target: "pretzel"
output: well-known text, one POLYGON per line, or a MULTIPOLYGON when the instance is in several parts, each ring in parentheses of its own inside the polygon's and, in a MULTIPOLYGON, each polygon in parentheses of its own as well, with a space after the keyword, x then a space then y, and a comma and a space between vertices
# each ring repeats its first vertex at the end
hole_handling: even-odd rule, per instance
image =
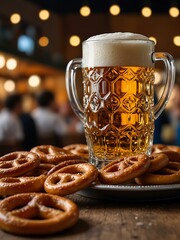
POLYGON ((27 193, 25 194, 19 194, 9 197, 5 199, 0 202, 0 228, 8 232, 21 235, 39 235, 50 234, 62 231, 74 225, 78 220, 78 209, 75 203, 68 199, 62 197, 49 194, 41 193, 27 193))
POLYGON ((140 154, 142 155, 138 155, 126 157, 126 156, 119 159, 111 162, 100 170, 99 177, 100 182, 107 184, 118 184, 130 181, 131 180, 145 172, 149 167, 150 165, 150 161, 149 157, 144 154, 140 154))
POLYGON ((168 165, 163 168, 159 171, 151 173, 146 173, 141 176, 140 176, 137 178, 135 178, 135 182, 138 184, 148 185, 159 184, 159 185, 164 184, 169 184, 180 183, 180 153, 171 151, 166 151, 168 152, 163 152, 168 155, 169 160, 168 165))
POLYGON ((62 148, 57 147, 50 145, 43 145, 35 147, 30 151, 35 153, 40 157, 41 163, 57 164, 63 161, 69 160, 72 159, 79 159, 80 157, 74 154, 73 154, 66 150, 62 148))
POLYGON ((76 155, 78 155, 84 159, 88 160, 89 159, 89 155, 88 146, 85 144, 73 144, 63 147, 66 151, 67 150, 76 155))
POLYGON ((36 176, 27 176, 15 177, 11 177, 1 178, 0 181, 0 195, 3 196, 7 196, 16 194, 21 193, 35 192, 39 192, 44 190, 44 184, 46 177, 47 176, 40 171, 38 172, 40 173, 36 172, 36 176))
POLYGON ((87 161, 85 160, 80 159, 76 159, 74 160, 70 160, 62 162, 56 165, 51 169, 49 171, 47 175, 50 175, 60 169, 66 166, 76 164, 83 163, 87 163, 87 161))
POLYGON ((45 163, 40 163, 40 164, 37 168, 30 171, 23 175, 24 176, 36 176, 42 174, 47 175, 50 170, 56 166, 57 165, 45 163))
POLYGON ((152 147, 152 153, 156 153, 160 152, 169 151, 179 152, 180 154, 180 147, 176 146, 167 145, 159 144, 154 144, 152 147))
POLYGON ((149 168, 148 167, 147 172, 153 172, 157 171, 161 169, 167 165, 169 161, 169 159, 167 155, 163 153, 154 153, 150 155, 150 160, 151 160, 149 168))
POLYGON ((11 177, 20 176, 25 173, 35 168, 39 165, 40 161, 38 155, 37 155, 34 153, 23 151, 19 151, 17 152, 13 152, 8 154, 1 157, 0 158, 0 178, 5 177, 11 177))
MULTIPOLYGON (((88 186, 97 178, 98 174, 98 170, 92 165, 88 163, 79 163, 77 164, 72 164, 67 166, 65 166, 48 176, 44 184, 44 188, 46 192, 62 196, 70 194, 80 190, 88 186)), ((69 165, 71 161, 68 161, 69 165)))

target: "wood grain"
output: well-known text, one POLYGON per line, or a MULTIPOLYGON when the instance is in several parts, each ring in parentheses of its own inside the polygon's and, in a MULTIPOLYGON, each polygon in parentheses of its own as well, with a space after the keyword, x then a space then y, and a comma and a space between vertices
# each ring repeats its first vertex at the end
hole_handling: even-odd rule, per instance
POLYGON ((68 197, 76 202, 80 210, 80 217, 78 223, 72 228, 61 233, 55 235, 39 237, 21 237, 13 235, 0 231, 0 240, 25 240, 48 239, 55 240, 59 239, 68 240, 129 240, 180 240, 180 205, 179 200, 163 201, 159 202, 137 203, 132 203, 105 201, 100 201, 82 197, 75 194, 68 197))

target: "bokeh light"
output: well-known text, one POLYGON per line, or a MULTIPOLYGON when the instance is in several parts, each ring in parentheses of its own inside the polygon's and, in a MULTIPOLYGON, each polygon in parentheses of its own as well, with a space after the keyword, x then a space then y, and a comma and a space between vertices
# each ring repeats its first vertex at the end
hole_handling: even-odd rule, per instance
POLYGON ((8 92, 13 92, 15 89, 15 84, 13 80, 6 80, 4 83, 4 89, 8 92))
POLYGON ((115 16, 119 14, 121 9, 120 10, 120 6, 116 4, 115 4, 111 6, 110 6, 109 10, 110 14, 115 16))
POLYGON ((29 86, 34 87, 38 87, 40 85, 41 79, 38 75, 31 75, 28 80, 28 82, 29 86))
POLYGON ((16 24, 18 24, 20 22, 21 18, 20 14, 16 13, 15 13, 11 15, 10 18, 11 23, 16 24))
POLYGON ((2 69, 5 65, 5 57, 2 55, 0 55, 0 69, 2 69))
POLYGON ((153 41, 154 41, 155 45, 157 44, 157 39, 155 37, 151 36, 148 38, 153 41))
POLYGON ((143 7, 141 11, 141 14, 145 17, 150 17, 152 15, 152 11, 150 7, 143 7))
POLYGON ((44 21, 48 19, 50 15, 49 11, 44 9, 42 9, 39 13, 39 18, 44 21))
POLYGON ((14 70, 17 66, 17 60, 13 58, 11 58, 7 60, 6 65, 7 69, 10 70, 14 70))
POLYGON ((91 14, 91 10, 89 6, 82 6, 80 9, 80 13, 83 17, 87 17, 88 16, 91 14))
POLYGON ((80 37, 76 35, 72 35, 69 39, 69 41, 70 45, 75 47, 79 45, 80 43, 80 37))
POLYGON ((171 7, 169 10, 169 14, 171 17, 175 17, 174 18, 179 16, 179 9, 176 7, 171 7))
POLYGON ((49 39, 45 36, 43 36, 39 38, 39 45, 42 47, 46 47, 49 43, 49 39))
POLYGON ((179 47, 180 45, 180 36, 174 36, 173 41, 174 45, 175 45, 179 47))

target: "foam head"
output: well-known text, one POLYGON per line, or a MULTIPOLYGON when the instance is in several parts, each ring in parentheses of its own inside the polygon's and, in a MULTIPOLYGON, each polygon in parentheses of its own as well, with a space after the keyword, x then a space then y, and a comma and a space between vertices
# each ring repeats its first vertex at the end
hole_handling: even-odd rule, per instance
POLYGON ((83 42, 83 67, 90 67, 121 66, 136 66, 153 67, 154 63, 152 62, 151 55, 154 51, 154 43, 148 39, 148 37, 138 34, 126 32, 122 33, 121 31, 116 33, 112 33, 97 35, 89 38, 83 42))

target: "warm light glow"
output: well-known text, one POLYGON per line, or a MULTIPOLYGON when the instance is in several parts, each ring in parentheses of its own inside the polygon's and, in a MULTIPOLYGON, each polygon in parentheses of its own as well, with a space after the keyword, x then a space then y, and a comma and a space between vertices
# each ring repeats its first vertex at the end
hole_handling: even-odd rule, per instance
POLYGON ((154 37, 152 36, 148 38, 153 41, 154 41, 155 45, 157 44, 157 39, 154 37))
POLYGON ((43 36, 39 39, 39 45, 42 47, 46 47, 49 43, 49 39, 47 37, 43 36))
POLYGON ((5 65, 5 59, 3 55, 0 55, 0 69, 4 67, 5 65))
POLYGON ((43 11, 42 9, 39 13, 39 18, 42 20, 47 20, 49 18, 50 14, 48 10, 43 9, 43 11))
POLYGON ((114 15, 115 16, 119 14, 120 13, 120 9, 119 5, 113 4, 115 5, 112 5, 109 9, 110 14, 114 15))
POLYGON ((33 75, 31 76, 30 76, 28 80, 28 84, 32 87, 38 87, 40 85, 41 79, 38 75, 33 75))
POLYGON ((82 6, 80 9, 80 14, 84 17, 86 17, 90 15, 91 13, 91 9, 87 6, 82 6))
POLYGON ((176 46, 180 46, 180 36, 174 36, 173 41, 173 42, 176 46))
POLYGON ((4 82, 4 88, 7 92, 11 92, 15 90, 15 85, 14 81, 10 80, 8 80, 4 82))
POLYGON ((21 16, 17 13, 15 13, 10 16, 10 21, 14 24, 18 24, 20 22, 21 18, 21 16))
POLYGON ((8 70, 13 70, 17 67, 17 63, 16 59, 12 58, 11 58, 7 60, 6 65, 6 66, 8 70))
POLYGON ((174 18, 179 16, 179 9, 176 7, 171 7, 169 10, 169 14, 171 17, 175 17, 174 18))
POLYGON ((142 7, 141 14, 145 17, 150 17, 152 15, 152 11, 150 7, 144 7, 143 9, 142 7))
POLYGON ((71 45, 75 47, 79 45, 80 43, 80 37, 76 35, 72 35, 69 40, 70 45, 71 45))

